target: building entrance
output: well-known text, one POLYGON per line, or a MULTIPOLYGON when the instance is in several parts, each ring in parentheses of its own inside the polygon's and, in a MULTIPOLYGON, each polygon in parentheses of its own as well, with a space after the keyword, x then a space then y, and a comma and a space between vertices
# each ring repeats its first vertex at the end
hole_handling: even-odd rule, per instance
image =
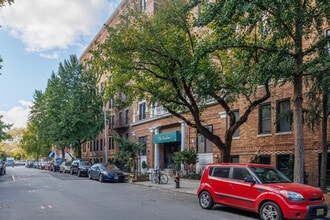
POLYGON ((175 152, 179 152, 180 150, 180 143, 174 142, 170 142, 172 143, 165 143, 164 146, 164 164, 165 168, 169 168, 174 169, 175 167, 175 166, 174 162, 172 158, 175 152))

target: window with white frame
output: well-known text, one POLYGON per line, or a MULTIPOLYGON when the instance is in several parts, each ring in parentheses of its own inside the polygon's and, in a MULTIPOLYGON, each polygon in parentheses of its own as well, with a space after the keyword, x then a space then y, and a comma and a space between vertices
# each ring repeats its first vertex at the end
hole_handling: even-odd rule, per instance
POLYGON ((288 99, 286 100, 282 100, 277 102, 276 123, 276 132, 287 132, 291 131, 291 113, 290 100, 288 99))
MULTIPOLYGON (((234 110, 233 112, 235 116, 235 122, 239 120, 239 111, 238 110, 234 110)), ((239 137, 240 135, 240 130, 241 129, 237 128, 234 133, 233 136, 234 137, 239 137)))
MULTIPOLYGON (((197 152, 200 153, 212 153, 213 151, 212 142, 204 137, 203 135, 199 134, 198 133, 197 140, 197 152)), ((213 132, 213 127, 211 126, 205 126, 205 128, 206 128, 211 132, 213 132)))
POLYGON ((138 107, 139 111, 139 120, 142 120, 146 118, 146 102, 143 102, 139 103, 138 107))
MULTIPOLYGON (((328 41, 326 48, 326 52, 329 53, 330 53, 330 41, 328 41)), ((325 30, 325 36, 330 36, 330 28, 329 28, 325 30)))
POLYGON ((140 0, 140 8, 142 11, 146 10, 147 0, 140 0))
POLYGON ((268 102, 268 104, 261 105, 259 109, 259 134, 267 134, 271 133, 271 106, 268 102))

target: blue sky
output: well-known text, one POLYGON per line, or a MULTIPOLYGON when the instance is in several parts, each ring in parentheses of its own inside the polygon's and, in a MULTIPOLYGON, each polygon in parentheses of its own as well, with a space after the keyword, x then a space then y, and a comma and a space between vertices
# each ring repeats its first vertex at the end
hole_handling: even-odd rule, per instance
POLYGON ((117 6, 121 0, 30 0, 15 0, 15 4, 0 8, 0 55, 3 59, 0 80, 0 115, 3 115, 3 122, 12 124, 18 128, 25 127, 29 113, 29 109, 32 104, 35 90, 45 90, 49 78, 52 72, 57 72, 59 63, 69 58, 70 54, 76 54, 78 59, 117 6))

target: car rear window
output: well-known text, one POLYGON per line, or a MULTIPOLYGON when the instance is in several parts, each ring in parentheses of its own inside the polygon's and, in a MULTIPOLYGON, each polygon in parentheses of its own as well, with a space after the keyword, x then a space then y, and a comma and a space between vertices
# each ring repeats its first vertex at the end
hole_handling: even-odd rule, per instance
POLYGON ((230 167, 220 167, 214 166, 216 167, 211 167, 209 172, 209 176, 221 178, 229 178, 229 175, 230 167))

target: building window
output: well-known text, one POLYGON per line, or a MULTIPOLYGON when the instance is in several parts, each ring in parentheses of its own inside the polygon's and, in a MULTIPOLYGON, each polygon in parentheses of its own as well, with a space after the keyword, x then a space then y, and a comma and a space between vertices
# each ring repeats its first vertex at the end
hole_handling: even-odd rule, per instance
POLYGON ((278 101, 277 104, 276 123, 276 132, 289 132, 291 129, 291 113, 292 115, 290 104, 290 100, 284 100, 282 101, 278 101))
MULTIPOLYGON (((237 110, 233 111, 233 112, 235 116, 235 121, 236 123, 239 119, 239 112, 240 111, 237 110)), ((234 133, 233 136, 234 137, 239 137, 240 135, 240 130, 241 129, 237 128, 234 133)))
POLYGON ((259 109, 259 134, 267 134, 271 133, 271 105, 269 104, 263 104, 265 105, 261 105, 259 109))
POLYGON ((261 164, 271 164, 271 156, 269 155, 260 155, 259 158, 261 164))
MULTIPOLYGON (((326 52, 329 53, 330 53, 330 42, 328 42, 326 48, 326 52)), ((326 29, 325 32, 325 36, 330 36, 330 29, 326 29)))
POLYGON ((277 169, 281 171, 283 173, 288 176, 289 172, 289 167, 290 155, 288 154, 284 154, 286 155, 278 155, 277 158, 277 169))
POLYGON ((231 164, 232 163, 239 163, 239 156, 238 155, 234 155, 230 157, 231 164))
POLYGON ((96 151, 99 151, 99 140, 97 140, 96 143, 96 151))
POLYGON ((147 0, 140 0, 140 8, 142 11, 146 10, 146 6, 147 0))
MULTIPOLYGON (((197 140, 197 152, 200 153, 212 153, 213 151, 212 142, 204 137, 203 135, 199 134, 198 133, 197 140)), ((211 126, 204 126, 211 132, 213 132, 213 127, 211 126)))
POLYGON ((109 137, 108 141, 109 145, 109 150, 114 150, 114 139, 110 137, 109 137))
POLYGON ((139 120, 142 120, 146 118, 146 102, 143 102, 139 104, 139 120))
POLYGON ((89 149, 91 153, 92 151, 92 142, 90 140, 89 145, 89 149))
POLYGON ((100 151, 103 151, 103 139, 101 139, 100 142, 100 151))
POLYGON ((123 114, 121 111, 119 114, 119 125, 121 126, 123 122, 123 114))
POLYGON ((129 111, 127 108, 125 111, 125 124, 128 125, 129 123, 129 111))
POLYGON ((144 137, 139 137, 139 143, 143 144, 144 146, 143 151, 142 149, 139 153, 139 156, 143 156, 146 155, 147 141, 147 136, 142 136, 144 137))

